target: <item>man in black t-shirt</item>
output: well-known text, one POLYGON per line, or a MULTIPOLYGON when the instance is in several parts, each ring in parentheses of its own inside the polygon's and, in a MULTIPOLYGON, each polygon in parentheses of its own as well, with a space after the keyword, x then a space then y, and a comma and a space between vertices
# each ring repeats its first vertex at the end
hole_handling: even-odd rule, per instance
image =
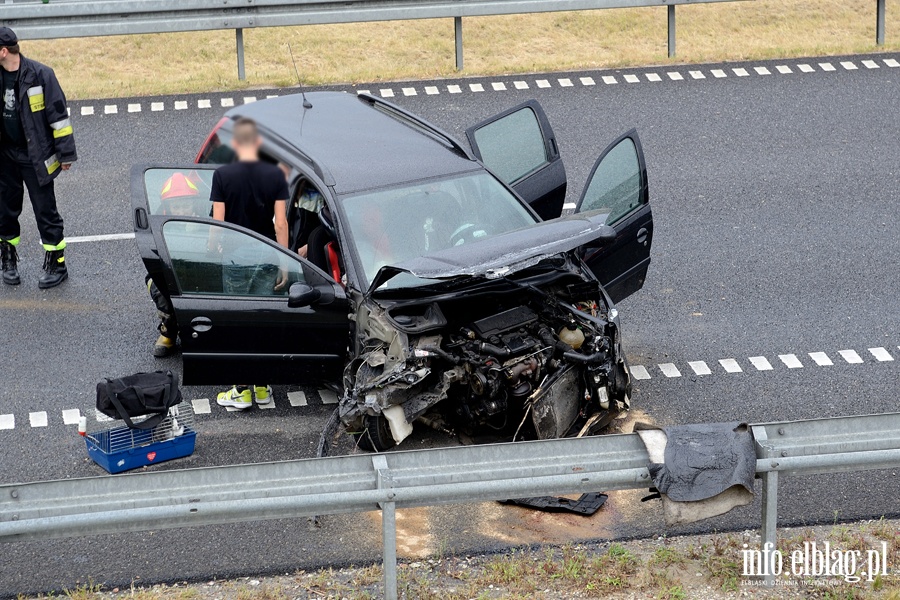
MULTIPOLYGON (((254 120, 243 118, 235 122, 232 146, 237 156, 237 162, 219 168, 213 175, 210 199, 213 203, 213 218, 245 227, 288 248, 288 226, 286 208, 288 196, 287 184, 283 173, 278 167, 259 160, 260 137, 254 120)), ((287 281, 286 273, 270 263, 266 256, 257 256, 261 247, 258 243, 226 248, 223 264, 223 291, 229 295, 270 295, 283 289, 287 281)), ((252 406, 252 394, 261 405, 271 402, 272 391, 270 387, 255 385, 251 394, 250 386, 235 386, 229 390, 218 394, 217 401, 219 405, 243 410, 252 406)))

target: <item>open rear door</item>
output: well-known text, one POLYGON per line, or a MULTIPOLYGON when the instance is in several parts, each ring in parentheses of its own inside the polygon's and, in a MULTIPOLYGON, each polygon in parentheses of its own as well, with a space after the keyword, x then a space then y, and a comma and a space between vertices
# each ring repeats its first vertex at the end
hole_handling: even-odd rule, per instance
POLYGON ((605 223, 616 230, 616 240, 596 247, 588 246, 583 248, 585 261, 615 303, 642 289, 648 270, 653 231, 653 222, 649 198, 646 168, 642 148, 636 131, 632 130, 620 137, 603 152, 595 164, 575 211, 581 213, 603 213, 607 215, 605 223))
POLYGON ((543 220, 560 216, 566 192, 567 183, 565 170, 550 123, 539 103, 533 99, 486 120, 468 129, 466 135, 475 154, 489 170, 518 193, 538 214, 543 220))

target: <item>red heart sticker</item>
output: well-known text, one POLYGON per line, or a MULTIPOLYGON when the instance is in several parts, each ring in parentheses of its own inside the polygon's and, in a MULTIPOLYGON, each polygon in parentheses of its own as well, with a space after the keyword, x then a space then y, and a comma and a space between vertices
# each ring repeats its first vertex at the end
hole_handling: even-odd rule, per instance
POLYGON ((147 459, 152 462, 155 458, 156 456, 156 452, 151 452, 147 454, 147 459))

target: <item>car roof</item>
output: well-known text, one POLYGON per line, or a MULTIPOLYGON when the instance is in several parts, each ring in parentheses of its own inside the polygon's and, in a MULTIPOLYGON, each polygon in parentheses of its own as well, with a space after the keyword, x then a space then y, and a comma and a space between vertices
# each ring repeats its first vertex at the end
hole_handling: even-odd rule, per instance
POLYGON ((326 183, 333 185, 337 194, 346 194, 367 189, 389 186, 422 179, 458 174, 481 168, 476 161, 463 155, 465 151, 441 138, 441 132, 425 133, 430 127, 393 110, 393 106, 371 97, 363 97, 343 92, 312 92, 305 94, 314 108, 304 109, 301 94, 288 95, 242 105, 229 111, 226 115, 232 118, 247 117, 257 122, 264 135, 273 134, 311 159, 325 172, 326 183), (380 103, 387 110, 379 110, 376 103, 380 103))

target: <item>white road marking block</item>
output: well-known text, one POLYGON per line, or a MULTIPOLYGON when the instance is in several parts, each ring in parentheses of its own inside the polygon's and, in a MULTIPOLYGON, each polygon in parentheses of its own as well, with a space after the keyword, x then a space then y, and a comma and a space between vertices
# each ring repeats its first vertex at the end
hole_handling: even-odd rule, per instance
POLYGON ((207 109, 211 108, 211 101, 208 99, 201 99, 199 100, 198 101, 198 109, 207 109))
POLYGON ((80 409, 68 409, 66 410, 62 410, 63 421, 65 425, 76 425, 79 423, 81 416, 80 409))
POLYGON ((164 110, 164 103, 162 102, 155 102, 151 103, 151 111, 154 112, 159 112, 164 110))
POLYGON ((790 74, 794 72, 788 66, 784 65, 779 65, 775 67, 777 71, 782 74, 790 74))
POLYGON ((413 87, 402 87, 402 92, 404 96, 416 96, 417 94, 416 89, 413 87))
POLYGON ((613 76, 602 76, 602 79, 605 84, 609 85, 618 83, 615 77, 613 76))
POLYGON ((732 70, 736 76, 740 77, 744 77, 749 76, 749 73, 743 68, 733 68, 732 70))
POLYGON ((82 106, 81 109, 81 114, 82 116, 86 116, 93 115, 94 113, 94 107, 92 106, 82 106))
POLYGON ((753 357, 749 357, 749 360, 754 367, 759 371, 769 371, 774 369, 766 357, 762 356, 755 356, 753 357))
POLYGON ((631 74, 626 74, 628 75, 624 75, 624 78, 627 83, 637 83, 639 82, 639 78, 635 75, 631 74))
POLYGON ((426 95, 439 95, 439 90, 437 86, 425 86, 424 90, 425 90, 426 95))
POLYGON ((474 83, 469 85, 471 93, 472 92, 483 92, 484 90, 483 84, 479 83, 474 83))
POLYGON ((11 430, 15 428, 15 418, 13 414, 2 414, 0 417, 0 430, 11 430))
POLYGON ((289 402, 291 406, 296 407, 307 406, 308 403, 305 392, 301 391, 297 391, 293 392, 290 392, 287 394, 289 402))
POLYGON ((329 405, 338 403, 338 397, 336 393, 330 390, 324 389, 320 389, 318 392, 323 404, 329 405))
POLYGON ((663 363, 658 365, 659 368, 663 373, 666 377, 673 378, 680 377, 681 374, 677 367, 672 363, 663 363))
POLYGON ((862 359, 856 351, 851 349, 841 350, 840 349, 839 353, 845 360, 848 364, 858 364, 863 363, 862 359))
POLYGON ((561 87, 573 87, 573 84, 571 80, 567 78, 561 78, 557 80, 559 81, 558 82, 561 87))
POLYGON ((245 409, 241 409, 234 407, 230 406, 226 406, 225 408, 227 412, 241 412, 245 409))
POLYGON ((371 94, 370 90, 365 89, 367 90, 359 89, 361 90, 357 90, 357 95, 361 95, 366 94, 368 95, 371 94))
POLYGON ((454 94, 458 94, 462 92, 461 87, 458 85, 448 85, 447 88, 449 93, 454 94))
POLYGON ((188 109, 188 105, 187 101, 175 101, 174 106, 175 110, 186 110, 188 109))
POLYGON ((107 234, 87 236, 75 236, 77 237, 66 238, 67 244, 72 243, 99 242, 97 241, 108 241, 127 240, 134 239, 134 233, 123 233, 119 234, 107 234))
POLYGON ((48 416, 46 411, 40 411, 38 412, 33 412, 29 413, 29 419, 31 427, 35 428, 38 427, 46 427, 48 424, 48 416))
POLYGON ((595 80, 591 77, 581 77, 580 80, 581 84, 585 86, 591 86, 595 85, 595 80))
POLYGON ((712 69, 711 71, 712 75, 716 78, 723 78, 727 77, 727 74, 723 71, 725 70, 717 69, 712 69))
POLYGON ((506 91, 507 89, 505 83, 501 82, 492 82, 491 85, 493 90, 496 91, 506 91))
POLYGON ((201 398, 199 399, 193 399, 191 402, 193 410, 195 414, 211 414, 211 407, 209 399, 205 398, 201 398))
POLYGON ((243 97, 243 101, 245 105, 251 103, 256 102, 257 98, 254 96, 243 97))
POLYGON ((689 73, 693 79, 697 80, 704 79, 706 78, 702 71, 696 70, 690 70, 689 73))
POLYGON ((871 60, 864 60, 863 59, 862 64, 869 69, 875 69, 880 68, 878 64, 875 61, 871 60))
POLYGON ((662 80, 660 76, 656 73, 647 73, 645 75, 649 82, 659 82, 662 80))
POLYGON ((783 355, 779 355, 779 359, 790 369, 801 368, 804 366, 800 361, 795 354, 785 354, 783 355))
POLYGON ((234 106, 234 99, 232 98, 222 98, 220 101, 221 107, 225 108, 234 106))
POLYGON ((811 66, 807 64, 799 64, 798 67, 801 72, 806 73, 813 72, 815 69, 811 66))
POLYGON ((676 81, 680 81, 684 79, 680 72, 668 72, 667 74, 671 80, 676 81))
POLYGON ((849 61, 844 61, 840 63, 842 67, 846 69, 847 70, 856 70, 859 68, 853 62, 849 61))
POLYGON ((689 365, 697 375, 707 375, 711 374, 711 370, 704 361, 689 361, 688 363, 689 365))
POLYGON ((569 202, 564 204, 563 207, 564 210, 572 210, 576 208, 577 204, 573 202, 569 202))
POLYGON ((819 67, 824 71, 829 72, 836 71, 836 68, 830 63, 824 62, 826 63, 819 63, 819 67))
POLYGON ((770 75, 771 73, 766 67, 762 66, 758 66, 753 68, 758 75, 770 75))
POLYGON ((515 88, 516 89, 520 90, 529 89, 528 83, 524 81, 514 81, 513 84, 515 88))
POLYGON ((884 63, 889 67, 896 68, 896 67, 900 67, 900 63, 895 59, 891 58, 889 59, 884 59, 884 63))
POLYGON ((647 380, 651 378, 651 377, 647 370, 644 366, 638 365, 634 365, 629 367, 630 372, 633 377, 638 380, 647 380))
POLYGON ((264 404, 256 403, 258 408, 264 410, 272 409, 276 408, 276 402, 274 398, 271 398, 270 402, 264 404))
POLYGON ((277 94, 270 94, 265 97, 268 99, 278 98, 280 96, 277 94))
POLYGON ((130 113, 136 113, 141 112, 141 105, 138 103, 130 103, 129 105, 128 103, 127 111, 130 113))
POLYGON ((395 96, 393 90, 389 88, 385 88, 380 90, 380 94, 383 98, 387 98, 395 96))
POLYGON ((736 373, 743 372, 742 368, 736 360, 732 358, 726 359, 720 359, 718 361, 725 371, 729 373, 736 373))
POLYGON ((536 85, 540 88, 549 88, 552 86, 551 85, 548 80, 542 79, 538 80, 536 80, 536 85))
POLYGON ((832 366, 833 364, 832 360, 828 356, 825 352, 810 352, 809 355, 812 360, 819 366, 832 366))
POLYGON ((116 114, 118 113, 118 109, 117 105, 105 105, 104 109, 104 113, 107 114, 116 114))
POLYGON ((877 348, 869 348, 868 350, 873 356, 877 360, 881 362, 891 361, 895 360, 886 349, 882 347, 877 348))

